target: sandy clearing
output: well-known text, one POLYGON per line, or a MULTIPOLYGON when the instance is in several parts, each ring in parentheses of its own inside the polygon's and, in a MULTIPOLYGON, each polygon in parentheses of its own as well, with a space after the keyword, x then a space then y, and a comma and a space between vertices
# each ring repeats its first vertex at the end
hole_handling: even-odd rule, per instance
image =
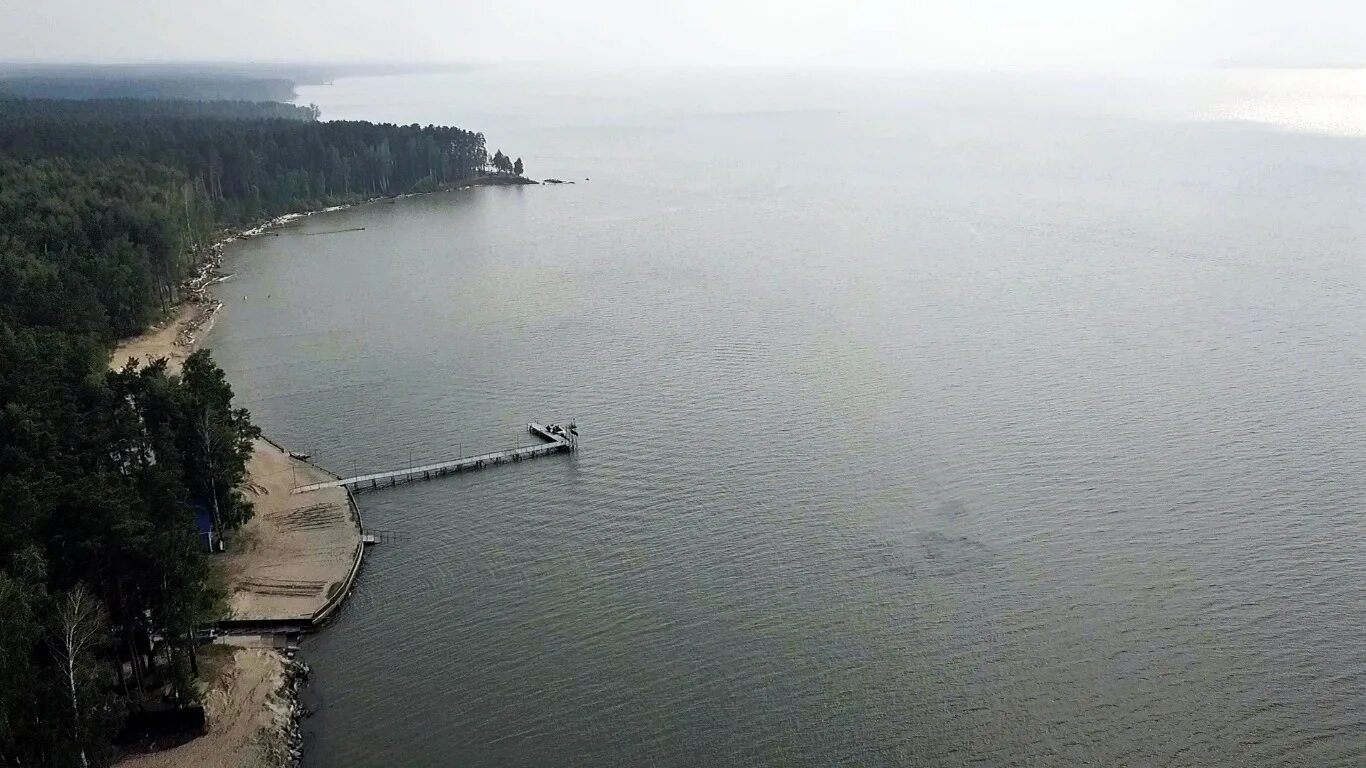
POLYGON ((209 726, 208 733, 182 745, 158 752, 130 756, 117 763, 124 768, 179 768, 185 766, 200 768, 248 768, 280 765, 283 761, 283 737, 289 714, 290 704, 280 692, 285 679, 283 658, 277 651, 258 648, 236 648, 211 685, 205 697, 209 726))
POLYGON ((143 364, 160 357, 167 357, 172 371, 178 372, 185 358, 194 351, 194 346, 184 346, 178 343, 180 332, 194 322, 204 310, 201 305, 191 302, 180 305, 166 321, 137 336, 122 341, 116 348, 111 358, 111 368, 116 370, 122 368, 131 356, 143 364))
POLYGON ((247 491, 255 506, 255 517, 229 539, 229 552, 223 559, 231 597, 232 618, 242 619, 309 617, 319 610, 349 576, 360 544, 360 528, 343 489, 331 488, 297 495, 289 493, 294 486, 335 479, 323 470, 294 458, 268 441, 258 440, 248 467, 250 485, 247 491))

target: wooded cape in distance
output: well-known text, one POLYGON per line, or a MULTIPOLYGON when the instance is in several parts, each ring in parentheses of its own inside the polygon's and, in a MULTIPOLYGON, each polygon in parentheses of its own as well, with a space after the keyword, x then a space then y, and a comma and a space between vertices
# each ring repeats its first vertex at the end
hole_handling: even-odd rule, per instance
POLYGON ((232 407, 232 389, 206 352, 194 353, 176 375, 163 364, 108 370, 112 342, 142 330, 177 302, 179 286, 225 228, 279 215, 390 194, 430 190, 484 173, 489 163, 483 135, 451 127, 317 121, 317 110, 275 103, 0 99, 0 617, 0 765, 103 765, 114 759, 115 741, 127 713, 192 701, 193 630, 223 610, 195 530, 194 508, 212 509, 215 525, 230 529, 250 519, 251 505, 238 491, 256 430, 245 410, 232 407))

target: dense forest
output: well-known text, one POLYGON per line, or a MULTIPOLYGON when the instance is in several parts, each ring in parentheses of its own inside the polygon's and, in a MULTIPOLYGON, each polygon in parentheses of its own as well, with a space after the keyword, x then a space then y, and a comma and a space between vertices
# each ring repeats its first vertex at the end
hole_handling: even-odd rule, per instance
POLYGON ((316 110, 273 104, 175 102, 0 100, 0 320, 41 327, 76 327, 88 333, 103 328, 116 337, 136 332, 168 307, 181 276, 223 226, 389 194, 430 190, 482 174, 491 167, 483 135, 450 127, 316 121, 316 110))
POLYGON ((259 119, 259 114, 277 118, 282 105, 256 105, 256 117, 249 106, 221 107, 220 114, 198 115, 205 107, 194 102, 141 102, 158 106, 140 111, 135 101, 0 100, 0 155, 23 161, 78 157, 84 162, 133 157, 145 164, 166 166, 180 173, 191 186, 184 194, 211 207, 220 221, 241 222, 327 203, 345 202, 379 195, 429 189, 483 173, 489 161, 482 135, 450 127, 382 124, 352 121, 316 121, 316 111, 294 107, 288 117, 305 119, 259 119))
POLYGON ((280 102, 259 102, 239 100, 200 101, 190 100, 172 100, 150 101, 131 98, 118 98, 79 100, 0 98, 0 112, 15 126, 5 133, 17 139, 27 132, 17 126, 20 121, 98 122, 107 125, 114 121, 178 118, 221 118, 243 120, 274 118, 313 121, 319 118, 317 106, 306 107, 280 102))
POLYGON ((113 757, 116 735, 129 712, 181 705, 194 699, 194 629, 219 615, 223 601, 194 528, 194 508, 212 509, 218 525, 230 529, 250 519, 251 506, 239 491, 256 429, 245 411, 233 407, 231 388, 206 352, 194 353, 178 374, 159 364, 108 369, 111 344, 159 317, 177 299, 178 287, 224 228, 287 212, 440 186, 489 171, 483 135, 448 127, 317 121, 314 111, 276 104, 109 101, 76 102, 0 99, 0 617, 0 766, 106 765, 113 757))
POLYGON ((140 99, 271 102, 286 102, 295 99, 295 86, 326 83, 341 77, 373 76, 430 71, 450 71, 466 68, 450 64, 336 63, 211 63, 69 64, 0 62, 0 96, 46 99, 140 99))
POLYGON ((72 77, 68 75, 33 74, 5 77, 0 77, 0 95, 16 97, 62 99, 171 99, 277 101, 291 100, 294 96, 294 82, 284 78, 238 78, 171 76, 151 78, 72 77))

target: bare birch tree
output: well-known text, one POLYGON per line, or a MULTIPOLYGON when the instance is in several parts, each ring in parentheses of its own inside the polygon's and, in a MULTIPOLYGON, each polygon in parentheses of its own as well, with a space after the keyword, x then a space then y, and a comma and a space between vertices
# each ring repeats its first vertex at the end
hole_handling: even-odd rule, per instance
MULTIPOLYGON (((216 456, 220 446, 218 434, 211 419, 209 410, 206 406, 196 426, 201 442, 208 479, 213 512, 213 537, 222 537, 222 523, 216 483, 217 467, 216 456)), ((212 536, 210 544, 214 544, 212 536)), ((211 546, 211 551, 217 548, 211 546)))
POLYGON ((103 605, 80 583, 57 599, 52 619, 52 628, 49 642, 60 669, 71 709, 73 743, 77 746, 82 767, 87 768, 89 764, 85 748, 81 699, 85 694, 86 669, 93 651, 103 643, 106 622, 103 605))

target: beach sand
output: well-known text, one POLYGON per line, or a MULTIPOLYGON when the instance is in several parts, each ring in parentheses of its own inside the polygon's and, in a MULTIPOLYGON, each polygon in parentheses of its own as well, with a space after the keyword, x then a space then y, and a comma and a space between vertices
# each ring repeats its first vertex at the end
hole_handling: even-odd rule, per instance
POLYGON ((359 521, 355 520, 344 489, 332 488, 297 495, 289 493, 294 486, 334 479, 331 475, 313 465, 291 458, 286 452, 265 440, 258 440, 248 467, 250 485, 247 493, 256 508, 252 520, 229 538, 228 553, 223 559, 234 619, 295 618, 310 617, 322 607, 335 591, 343 588, 361 544, 359 521))
POLYGON ((284 734, 291 704, 281 692, 285 679, 283 659, 278 651, 262 648, 232 648, 230 656, 224 660, 205 697, 209 728, 208 733, 185 744, 162 751, 129 756, 117 763, 124 768, 248 768, 283 765, 284 761, 284 734))
POLYGON ((187 356, 195 350, 192 346, 182 346, 177 341, 181 331, 194 322, 205 310, 199 303, 188 302, 179 306, 167 320, 138 336, 123 341, 116 348, 111 358, 111 368, 117 370, 122 368, 130 358, 136 358, 141 365, 153 359, 166 357, 171 371, 178 371, 187 356))

